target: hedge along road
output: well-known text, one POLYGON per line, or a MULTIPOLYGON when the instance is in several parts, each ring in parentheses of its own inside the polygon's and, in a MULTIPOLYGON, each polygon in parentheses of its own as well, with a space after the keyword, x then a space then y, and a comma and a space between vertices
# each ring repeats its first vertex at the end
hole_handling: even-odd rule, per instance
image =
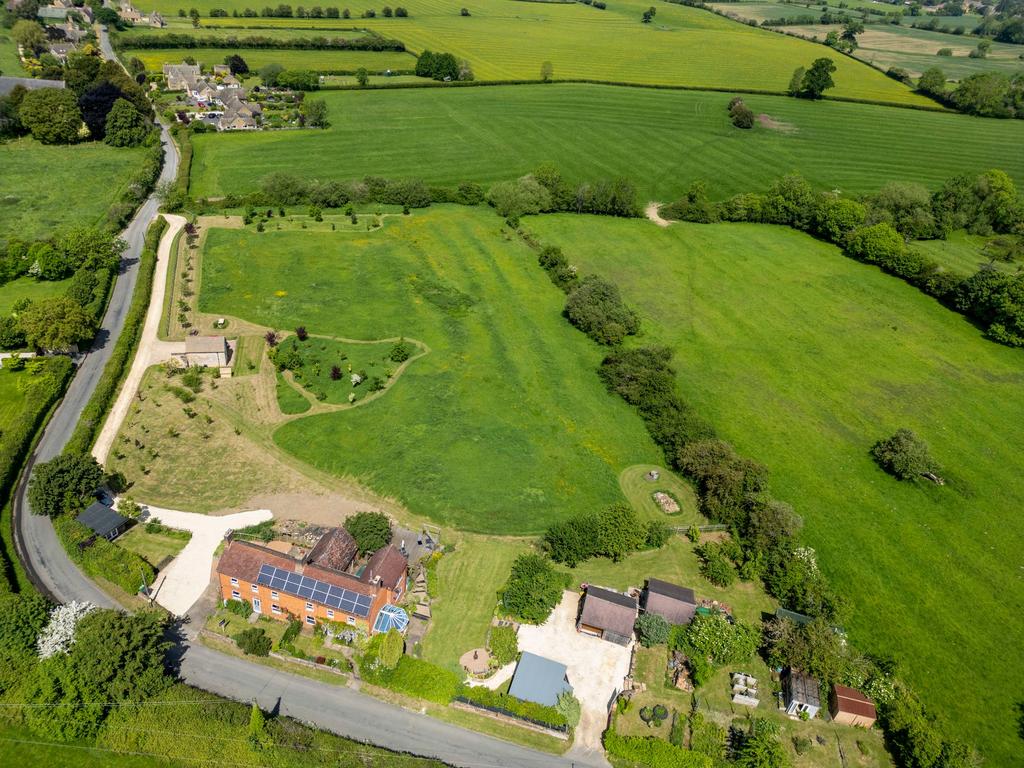
MULTIPOLYGON (((427 717, 340 686, 334 686, 282 672, 219 653, 186 639, 181 642, 180 677, 187 683, 222 696, 244 702, 256 700, 264 707, 344 736, 397 751, 433 758, 468 768, 499 768, 516 765, 525 768, 562 768, 583 763, 530 750, 427 717)), ((55 457, 62 451, 93 392, 122 329, 135 286, 145 232, 158 215, 159 201, 151 194, 121 235, 128 243, 106 314, 92 348, 82 359, 66 395, 54 412, 26 467, 14 499, 14 535, 17 554, 36 589, 55 602, 88 601, 105 608, 118 608, 112 599, 87 578, 68 558, 47 517, 30 515, 27 497, 27 480, 35 463, 55 457)), ((163 127, 164 167, 158 182, 172 181, 176 177, 179 153, 163 127)), ((101 47, 107 52, 106 35, 101 34, 101 47)), ((598 758, 597 766, 607 765, 598 758)))

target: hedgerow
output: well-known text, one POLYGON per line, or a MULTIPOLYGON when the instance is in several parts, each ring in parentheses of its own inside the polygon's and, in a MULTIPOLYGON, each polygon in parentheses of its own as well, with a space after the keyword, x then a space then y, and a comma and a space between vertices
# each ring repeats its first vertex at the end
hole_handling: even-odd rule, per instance
POLYGON ((502 692, 493 690, 480 686, 462 686, 456 696, 457 700, 479 706, 547 727, 563 730, 569 728, 566 718, 554 707, 523 700, 502 692))
POLYGON ((76 521, 72 515, 66 514, 53 519, 54 529, 70 559, 81 567, 90 578, 101 578, 111 582, 130 595, 138 592, 144 580, 147 585, 152 586, 156 572, 150 564, 137 554, 94 535, 92 531, 76 521))
POLYGON ((160 238, 168 225, 162 217, 152 223, 147 232, 139 263, 137 280, 130 307, 125 318, 123 329, 91 397, 81 414, 72 435, 65 446, 64 452, 84 454, 88 452, 115 398, 134 353, 148 308, 156 262, 156 256, 160 238))

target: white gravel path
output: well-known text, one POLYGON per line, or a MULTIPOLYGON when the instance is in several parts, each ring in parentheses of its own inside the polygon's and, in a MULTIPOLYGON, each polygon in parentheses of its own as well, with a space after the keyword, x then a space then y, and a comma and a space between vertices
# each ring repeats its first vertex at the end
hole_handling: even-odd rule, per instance
POLYGON ((144 505, 143 521, 157 519, 164 525, 171 528, 190 531, 193 537, 166 569, 160 572, 155 583, 156 601, 175 615, 184 615, 201 596, 210 583, 212 562, 215 552, 228 530, 236 530, 271 519, 273 515, 269 509, 248 511, 217 517, 144 505))
POLYGON ((100 464, 104 464, 117 434, 127 414, 147 368, 151 366, 171 359, 172 355, 184 351, 184 342, 162 342, 157 338, 166 293, 170 250, 176 236, 186 222, 185 217, 169 214, 162 214, 169 224, 159 244, 150 301, 139 343, 132 365, 115 402, 95 442, 92 453, 100 464))

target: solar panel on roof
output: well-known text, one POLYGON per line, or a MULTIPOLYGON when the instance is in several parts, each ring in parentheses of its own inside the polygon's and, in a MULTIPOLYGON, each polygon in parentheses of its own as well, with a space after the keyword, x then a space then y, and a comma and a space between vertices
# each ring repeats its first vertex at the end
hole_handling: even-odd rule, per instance
POLYGON ((368 616, 372 598, 368 596, 270 565, 264 564, 260 569, 257 582, 302 598, 313 600, 358 616, 368 616))

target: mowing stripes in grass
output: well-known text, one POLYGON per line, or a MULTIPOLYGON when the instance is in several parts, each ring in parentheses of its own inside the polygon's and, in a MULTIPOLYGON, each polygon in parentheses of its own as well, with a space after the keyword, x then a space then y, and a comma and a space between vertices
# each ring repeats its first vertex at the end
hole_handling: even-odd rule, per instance
POLYGON ((563 296, 534 264, 534 253, 501 231, 500 220, 488 209, 443 206, 396 220, 373 233, 287 232, 211 229, 205 246, 200 308, 284 329, 304 324, 310 332, 353 338, 412 337, 426 344, 431 351, 411 365, 383 396, 356 409, 302 418, 279 427, 273 438, 280 447, 319 468, 341 475, 354 475, 379 492, 397 497, 416 512, 467 530, 508 534, 538 532, 554 520, 622 500, 617 477, 625 466, 657 460, 657 453, 636 415, 604 390, 594 373, 603 353, 561 319, 563 296))
POLYGON ((332 126, 325 131, 269 132, 195 136, 191 194, 198 197, 255 191, 264 176, 281 169, 310 178, 343 180, 372 175, 396 178, 419 177, 430 183, 453 185, 466 180, 487 183, 528 173, 544 162, 554 162, 567 178, 583 180, 620 175, 633 179, 643 200, 678 198, 694 179, 707 179, 715 196, 765 188, 776 177, 799 170, 817 186, 852 193, 874 191, 890 180, 916 181, 934 187, 954 173, 974 173, 1001 166, 1020 184, 1024 184, 1024 153, 1010 151, 1024 141, 1024 121, 994 120, 835 102, 814 103, 782 97, 749 96, 744 99, 754 111, 777 120, 777 128, 735 129, 727 119, 728 94, 662 91, 591 85, 537 85, 476 88, 324 93, 332 126))

